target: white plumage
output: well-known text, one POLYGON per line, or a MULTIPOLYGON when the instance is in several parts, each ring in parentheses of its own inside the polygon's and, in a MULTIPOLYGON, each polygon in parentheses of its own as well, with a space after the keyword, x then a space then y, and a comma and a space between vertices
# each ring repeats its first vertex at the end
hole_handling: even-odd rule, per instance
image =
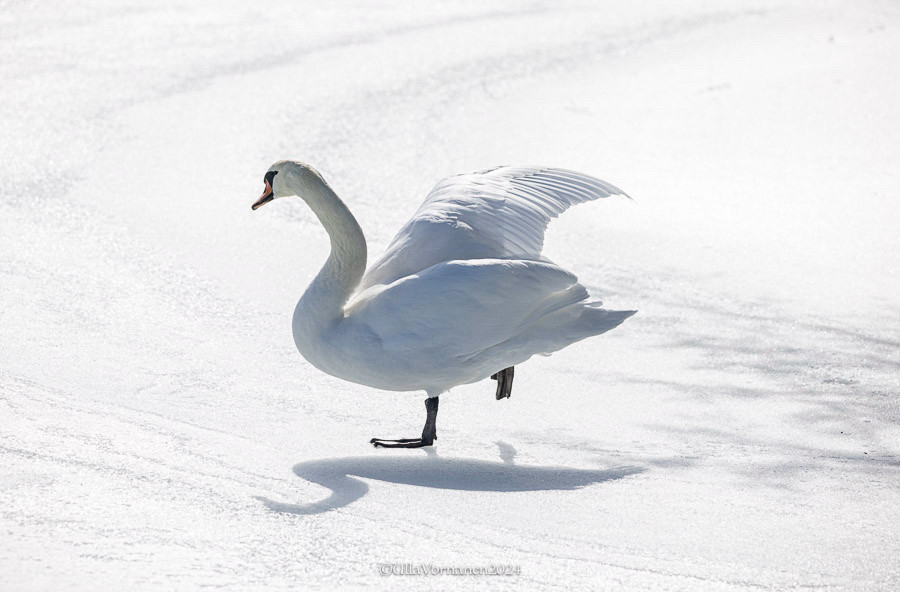
POLYGON ((502 167, 450 177, 439 182, 383 254, 364 275, 367 243, 351 212, 313 168, 295 161, 281 161, 272 166, 266 176, 266 190, 253 209, 277 197, 299 195, 306 201, 328 231, 333 246, 330 258, 297 304, 293 321, 294 340, 301 354, 316 367, 334 376, 380 389, 400 391, 425 390, 431 398, 457 385, 478 381, 538 354, 548 354, 579 340, 615 328, 635 311, 602 310, 599 302, 587 302, 589 295, 574 275, 541 256, 544 234, 550 220, 573 205, 625 192, 610 184, 584 174, 561 169, 533 167, 502 167))
POLYGON ((398 233, 381 258, 373 264, 361 282, 360 291, 372 285, 387 283, 444 261, 495 258, 541 259, 544 235, 550 220, 574 205, 595 199, 626 194, 613 185, 587 175, 562 169, 533 167, 498 167, 478 172, 448 177, 437 184, 411 219, 398 233))

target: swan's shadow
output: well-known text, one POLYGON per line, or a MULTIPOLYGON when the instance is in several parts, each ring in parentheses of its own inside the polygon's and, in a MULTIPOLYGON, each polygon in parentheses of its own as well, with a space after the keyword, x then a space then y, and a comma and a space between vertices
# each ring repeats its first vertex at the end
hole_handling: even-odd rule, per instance
POLYGON ((427 457, 389 456, 373 456, 334 458, 302 462, 293 467, 294 474, 306 480, 323 486, 333 491, 328 498, 313 503, 296 505, 274 501, 263 497, 258 497, 271 511, 304 515, 315 514, 346 506, 364 496, 368 491, 368 485, 356 477, 424 487, 471 491, 512 492, 551 490, 573 490, 590 485, 618 479, 645 471, 642 467, 628 466, 597 470, 568 468, 552 466, 521 466, 513 464, 507 454, 502 463, 456 458, 442 458, 433 453, 427 457))

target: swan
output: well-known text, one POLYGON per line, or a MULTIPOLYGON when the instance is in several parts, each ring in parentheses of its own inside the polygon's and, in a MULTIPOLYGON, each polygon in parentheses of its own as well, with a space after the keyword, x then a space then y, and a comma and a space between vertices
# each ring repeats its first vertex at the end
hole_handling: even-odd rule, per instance
POLYGON ((547 355, 580 340, 612 330, 637 311, 602 310, 600 301, 588 302, 589 294, 574 275, 541 256, 545 230, 550 220, 574 204, 625 193, 613 185, 582 173, 557 168, 505 166, 449 177, 437 183, 416 213, 400 230, 383 255, 366 271, 367 242, 357 220, 316 169, 300 161, 285 160, 274 163, 264 175, 264 190, 252 210, 281 197, 299 196, 306 202, 330 236, 331 254, 298 302, 293 313, 292 331, 297 350, 317 369, 341 379, 388 391, 425 391, 426 421, 420 438, 370 439, 375 447, 416 448, 434 444, 439 396, 452 387, 493 377, 497 382, 496 399, 508 398, 511 393, 515 367, 536 354, 547 355))

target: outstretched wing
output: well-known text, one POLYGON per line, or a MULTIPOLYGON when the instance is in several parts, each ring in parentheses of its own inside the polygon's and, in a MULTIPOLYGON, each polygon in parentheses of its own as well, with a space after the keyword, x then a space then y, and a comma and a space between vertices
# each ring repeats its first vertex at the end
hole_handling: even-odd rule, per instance
POLYGON ((416 213, 398 233, 382 257, 371 266, 358 288, 358 293, 374 285, 388 284, 444 261, 494 258, 540 259, 545 231, 551 219, 576 204, 617 194, 626 195, 623 191, 606 182, 590 176, 569 170, 543 167, 503 167, 449 177, 437 184, 416 213))

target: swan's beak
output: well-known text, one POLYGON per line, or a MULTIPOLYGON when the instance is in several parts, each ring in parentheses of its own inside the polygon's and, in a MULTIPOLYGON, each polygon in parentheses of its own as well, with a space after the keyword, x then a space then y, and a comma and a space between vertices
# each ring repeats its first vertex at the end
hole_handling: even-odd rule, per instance
POLYGON ((254 211, 263 205, 273 200, 275 196, 271 185, 267 179, 265 185, 264 191, 258 200, 251 206, 254 211))

